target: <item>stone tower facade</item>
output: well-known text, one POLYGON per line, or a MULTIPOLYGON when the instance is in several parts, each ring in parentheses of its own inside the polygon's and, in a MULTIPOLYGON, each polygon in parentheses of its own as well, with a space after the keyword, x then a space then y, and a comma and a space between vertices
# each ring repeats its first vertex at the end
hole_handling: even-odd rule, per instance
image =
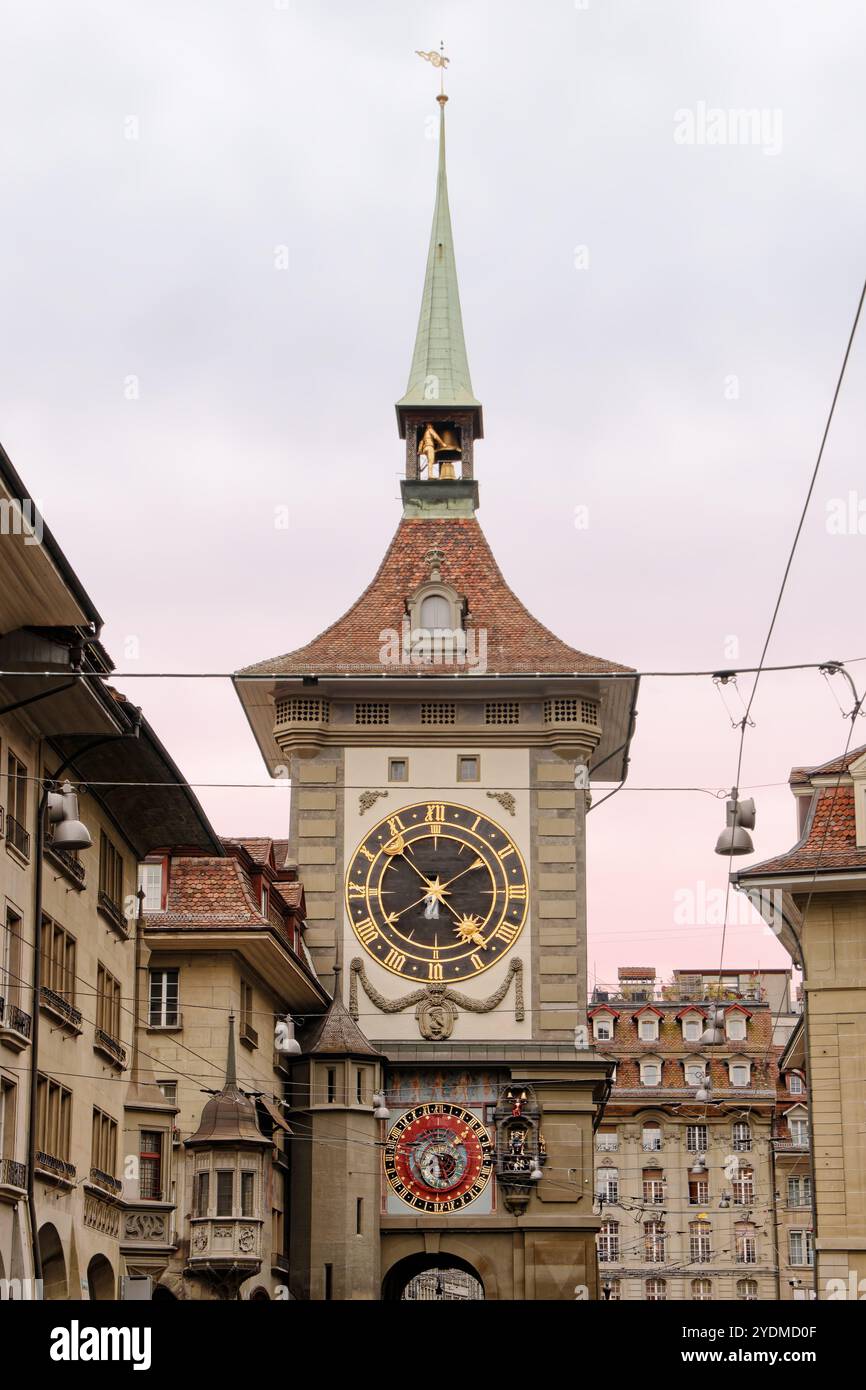
POLYGON ((382 1294, 398 1298, 408 1278, 426 1268, 468 1268, 481 1279, 486 1297, 575 1298, 575 1288, 597 1292, 592 1185, 592 1135, 610 1068, 590 1049, 586 1031, 585 819, 593 776, 610 783, 625 776, 638 681, 631 669, 578 651, 551 633, 509 589, 479 524, 474 445, 482 435, 482 409, 472 390, 462 327, 445 168, 444 103, 441 96, 437 197, 408 389, 397 405, 399 431, 407 446, 401 518, 376 575, 344 616, 302 648, 239 672, 235 684, 270 770, 288 767, 294 788, 290 835, 309 906, 308 942, 319 976, 330 986, 339 967, 348 1012, 382 1057, 387 1108, 379 1200, 382 1294))

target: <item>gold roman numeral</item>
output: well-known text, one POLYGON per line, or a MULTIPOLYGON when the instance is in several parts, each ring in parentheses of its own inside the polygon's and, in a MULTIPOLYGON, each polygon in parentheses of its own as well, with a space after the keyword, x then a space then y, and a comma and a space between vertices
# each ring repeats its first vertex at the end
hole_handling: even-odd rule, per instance
POLYGON ((376 857, 367 847, 363 846, 360 849, 360 853, 371 863, 375 862, 376 857))
POLYGON ((474 953, 469 957, 476 971, 483 969, 484 963, 481 957, 476 953, 474 953))
POLYGON ((404 831, 405 827, 399 817, 395 815, 394 817, 388 819, 388 823, 392 836, 396 838, 404 831))
POLYGON ((509 901, 513 900, 518 901, 525 901, 527 896, 527 889, 525 884, 509 884, 507 888, 507 896, 509 901))
POLYGON ((518 928, 503 922, 497 929, 493 937, 500 939, 511 945, 518 935, 518 928))
POLYGON ((401 971, 405 964, 406 959, 405 955, 392 948, 385 958, 384 963, 387 967, 397 972, 401 971))
POLYGON ((365 886, 362 884, 349 883, 348 888, 348 897, 351 899, 364 898, 365 894, 365 886))
POLYGON ((499 860, 503 860, 515 852, 513 845, 510 845, 498 854, 499 860))
POLYGON ((443 979, 443 967, 441 963, 434 961, 428 965, 428 979, 431 981, 439 981, 443 979))
POLYGON ((354 930, 361 941, 366 945, 373 941, 378 935, 378 926, 369 918, 361 922, 354 924, 354 930))

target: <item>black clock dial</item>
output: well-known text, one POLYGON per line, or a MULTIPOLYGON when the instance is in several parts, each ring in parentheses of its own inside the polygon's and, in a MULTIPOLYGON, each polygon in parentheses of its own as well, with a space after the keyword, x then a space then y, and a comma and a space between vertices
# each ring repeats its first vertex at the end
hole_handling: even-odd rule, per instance
POLYGON ((346 904, 353 930, 367 953, 394 973, 412 981, 460 981, 486 970, 508 952, 524 926, 528 907, 528 886, 525 865, 515 844, 499 824, 472 809, 451 803, 424 802, 401 809, 375 826, 355 852, 346 877, 346 904))

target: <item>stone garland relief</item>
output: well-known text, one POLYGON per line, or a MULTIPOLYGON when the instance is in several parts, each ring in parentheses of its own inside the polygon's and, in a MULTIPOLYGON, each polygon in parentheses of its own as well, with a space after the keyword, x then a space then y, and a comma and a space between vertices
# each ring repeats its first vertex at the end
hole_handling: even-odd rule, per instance
POLYGON ((388 792, 384 790, 365 790, 359 796, 359 814, 362 815, 374 806, 377 800, 388 796, 388 792))
POLYGON ((516 800, 512 793, 505 791, 487 791, 488 798, 496 800, 512 817, 516 814, 516 800))
POLYGON ((513 978, 515 990, 515 1018, 518 1023, 524 1021, 525 1015, 523 992, 523 962, 518 958, 512 960, 505 977, 497 990, 483 999, 475 999, 440 982, 433 982, 394 999, 389 999, 378 990, 368 978, 363 961, 356 957, 351 961, 351 973, 349 1011, 353 1019, 359 1019, 358 988, 359 981, 368 999, 383 1013, 396 1013, 416 1004, 415 1015, 421 1036, 428 1040, 441 1041, 451 1036, 458 1014, 458 1006, 466 1011, 477 1013, 491 1012, 506 996, 513 978))

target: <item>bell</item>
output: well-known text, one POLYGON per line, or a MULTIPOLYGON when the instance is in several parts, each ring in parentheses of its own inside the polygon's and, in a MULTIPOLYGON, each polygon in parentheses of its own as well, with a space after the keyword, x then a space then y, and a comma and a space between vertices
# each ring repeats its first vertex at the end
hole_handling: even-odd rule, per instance
POLYGON ((447 451, 458 455, 463 452, 452 429, 444 429, 441 433, 442 444, 442 448, 439 452, 447 451))
POLYGON ((69 851, 84 850, 92 847, 92 838, 85 825, 80 820, 63 820, 56 827, 52 836, 52 845, 69 851))

